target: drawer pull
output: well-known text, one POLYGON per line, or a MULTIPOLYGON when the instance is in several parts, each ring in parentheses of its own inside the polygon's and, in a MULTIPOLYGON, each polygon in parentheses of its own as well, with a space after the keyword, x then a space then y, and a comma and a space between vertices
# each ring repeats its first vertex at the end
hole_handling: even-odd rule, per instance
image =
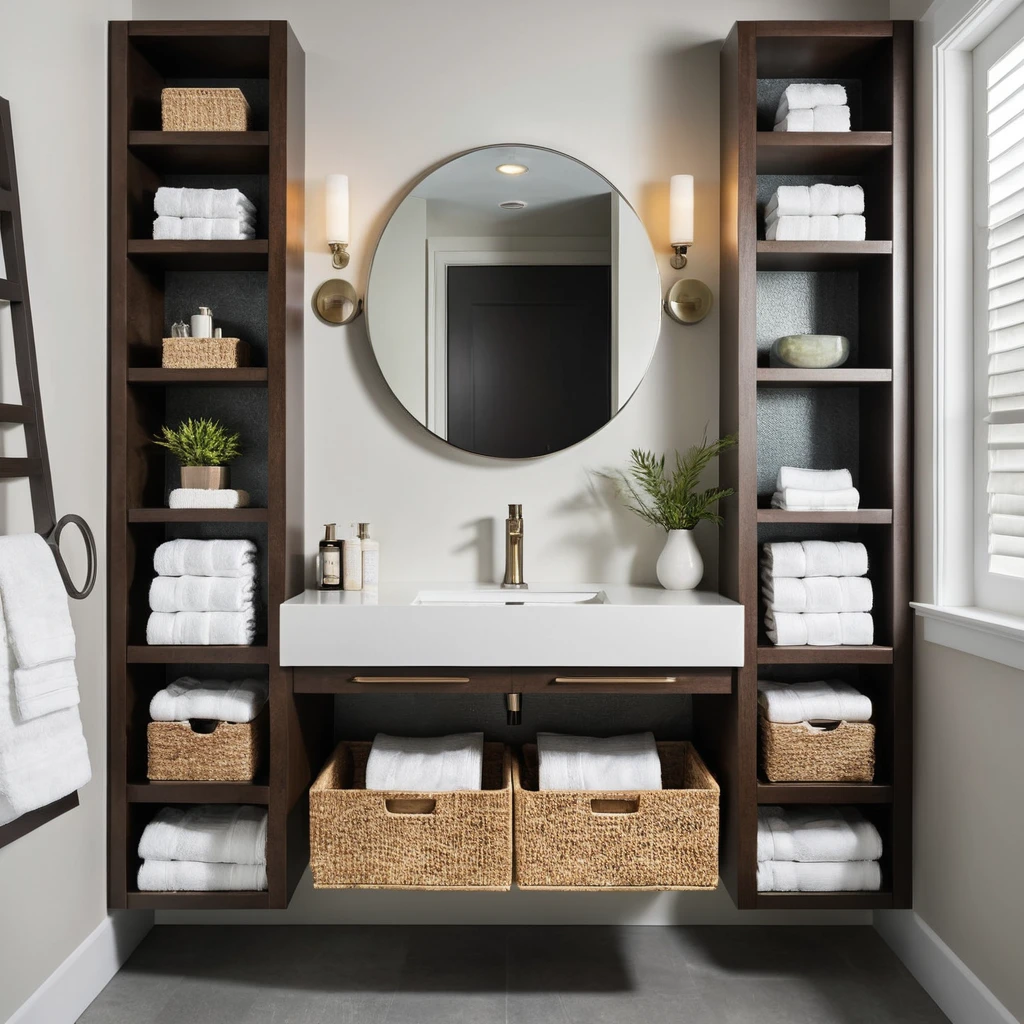
POLYGON ((469 677, 437 676, 399 676, 354 676, 351 681, 360 684, 400 684, 404 683, 425 684, 468 684, 470 681, 469 677))
POLYGON ((678 682, 678 677, 674 676, 580 676, 568 677, 558 676, 552 681, 556 684, 641 684, 649 683, 670 684, 678 682))
POLYGON ((385 808, 388 813, 399 815, 430 815, 435 812, 436 800, 427 798, 398 798, 396 799, 385 799, 385 808))

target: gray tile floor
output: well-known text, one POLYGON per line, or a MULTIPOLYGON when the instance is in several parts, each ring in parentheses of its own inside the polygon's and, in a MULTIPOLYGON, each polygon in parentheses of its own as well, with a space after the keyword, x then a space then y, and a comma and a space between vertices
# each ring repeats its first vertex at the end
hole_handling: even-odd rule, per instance
POLYGON ((840 1024, 938 1024, 947 1020, 872 929, 836 927, 274 927, 158 926, 80 1019, 79 1024, 453 1024, 840 1024))

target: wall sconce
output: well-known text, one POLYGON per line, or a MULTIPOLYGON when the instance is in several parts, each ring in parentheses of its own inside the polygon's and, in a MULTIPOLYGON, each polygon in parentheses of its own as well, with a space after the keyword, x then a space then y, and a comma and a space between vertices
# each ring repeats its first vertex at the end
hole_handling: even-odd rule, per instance
POLYGON ((331 174, 326 177, 325 195, 327 240, 332 254, 332 262, 335 269, 343 269, 349 264, 349 254, 347 248, 350 239, 349 226, 349 183, 348 176, 343 174, 331 174))
POLYGON ((674 252, 671 262, 672 269, 681 270, 687 265, 687 248, 693 244, 694 238, 694 180, 692 175, 678 174, 670 178, 670 214, 669 239, 674 252))
POLYGON ((710 288, 704 283, 695 279, 678 280, 671 286, 665 301, 665 310, 671 318, 680 323, 688 325, 698 323, 704 319, 712 309, 713 297, 710 288))

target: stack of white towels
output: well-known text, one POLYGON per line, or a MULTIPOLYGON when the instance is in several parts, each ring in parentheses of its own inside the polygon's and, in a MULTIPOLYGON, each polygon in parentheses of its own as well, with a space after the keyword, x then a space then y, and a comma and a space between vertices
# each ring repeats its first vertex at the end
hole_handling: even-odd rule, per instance
POLYGON ((867 578, 868 564, 866 548, 861 542, 801 541, 764 543, 761 565, 762 593, 765 605, 765 622, 769 640, 777 646, 806 646, 871 645, 873 641, 872 586, 867 578))
POLYGON ((855 510, 859 508, 860 494, 853 484, 852 475, 848 469, 830 470, 817 470, 783 466, 778 472, 775 491, 771 503, 773 508, 791 511, 834 510, 855 510))
POLYGON ((153 238, 163 240, 179 239, 198 240, 238 240, 255 238, 256 207, 239 189, 206 189, 161 187, 156 190, 153 209, 157 216, 153 226, 153 238))
POLYGON ((143 891, 182 891, 265 890, 267 886, 266 858, 267 808, 244 805, 198 805, 185 808, 163 807, 143 831, 138 850, 142 862, 138 875, 138 888, 143 891))
POLYGON ((804 681, 791 683, 768 680, 758 680, 758 701, 760 709, 768 721, 786 724, 830 722, 869 722, 873 711, 871 699, 851 685, 839 680, 804 681))
POLYGON ((757 866, 757 887, 759 892, 806 892, 877 891, 881 884, 880 859, 882 855, 882 841, 878 830, 853 807, 795 807, 763 806, 758 808, 757 866))
POLYGON ((365 789, 372 790, 415 792, 442 792, 480 790, 482 786, 484 736, 482 731, 436 737, 400 737, 383 734, 376 735, 371 746, 366 768, 365 789))
POLYGON ((74 664, 76 640, 68 608, 67 595, 51 551, 39 534, 0 536, 0 826, 82 788, 91 779, 91 766, 78 708, 80 695, 74 664))
POLYGON ((864 192, 860 185, 845 186, 823 183, 810 185, 780 185, 765 208, 766 240, 824 240, 863 241, 866 237, 866 221, 864 215, 864 192))
POLYGON ((223 488, 217 489, 187 488, 175 488, 170 491, 168 503, 170 509, 197 508, 244 508, 249 506, 250 496, 245 490, 223 488))
POLYGON ((200 680, 185 675, 154 694, 149 707, 151 720, 158 722, 182 722, 199 719, 237 723, 245 723, 254 721, 268 701, 269 688, 267 680, 246 679, 233 681, 217 680, 200 680))
POLYGON ((157 575, 151 586, 149 596, 151 612, 147 625, 147 644, 155 645, 252 645, 255 633, 256 545, 250 540, 216 540, 176 539, 161 544, 154 554, 154 565, 157 575))
POLYGON ((774 131, 805 132, 850 132, 851 120, 845 87, 839 84, 809 83, 793 83, 787 86, 780 100, 775 117, 774 131))

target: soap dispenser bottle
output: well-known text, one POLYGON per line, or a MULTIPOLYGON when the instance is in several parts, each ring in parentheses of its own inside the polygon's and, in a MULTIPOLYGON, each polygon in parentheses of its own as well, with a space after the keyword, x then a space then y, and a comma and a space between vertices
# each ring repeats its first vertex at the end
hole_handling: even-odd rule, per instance
POLYGON ((362 587, 363 591, 372 591, 378 589, 379 579, 379 542, 370 537, 370 523, 359 523, 358 530, 361 552, 362 587))
POLYGON ((317 567, 317 588, 323 590, 337 590, 342 588, 342 546, 336 535, 336 523, 325 524, 325 535, 319 544, 319 549, 317 567))
POLYGON ((362 566, 361 539, 357 536, 343 539, 342 573, 343 589, 347 591, 358 591, 362 589, 362 566))

